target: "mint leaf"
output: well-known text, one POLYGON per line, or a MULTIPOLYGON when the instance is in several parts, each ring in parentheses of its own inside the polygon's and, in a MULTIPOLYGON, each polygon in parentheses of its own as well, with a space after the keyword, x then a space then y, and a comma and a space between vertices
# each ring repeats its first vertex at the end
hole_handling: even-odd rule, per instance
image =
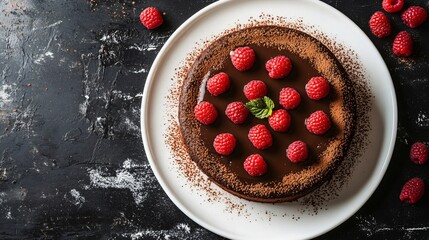
POLYGON ((267 118, 272 115, 273 110, 275 106, 273 101, 269 98, 269 97, 265 96, 262 98, 255 99, 250 101, 245 104, 246 108, 256 117, 260 119, 262 119, 267 118))

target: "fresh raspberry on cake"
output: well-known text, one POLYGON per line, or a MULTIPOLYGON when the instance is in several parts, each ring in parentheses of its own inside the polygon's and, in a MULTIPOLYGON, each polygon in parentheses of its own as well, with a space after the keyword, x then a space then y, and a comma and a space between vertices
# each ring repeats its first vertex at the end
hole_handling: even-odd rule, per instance
POLYGON ((267 165, 262 156, 258 154, 252 154, 246 158, 243 164, 243 166, 246 172, 253 177, 260 176, 264 175, 267 171, 267 165))
POLYGON ((280 105, 282 105, 286 110, 294 109, 299 106, 299 105, 301 101, 301 97, 299 93, 294 88, 286 87, 287 88, 283 88, 280 92, 279 101, 280 105))
POLYGON ((268 90, 266 85, 263 81, 257 80, 252 80, 244 86, 243 90, 244 94, 248 100, 252 100, 264 97, 267 93, 268 90))
POLYGON ((411 28, 415 28, 419 26, 425 22, 427 18, 427 12, 424 7, 416 6, 412 6, 407 9, 401 14, 401 18, 405 25, 406 25, 411 28))
POLYGON ((425 189, 425 185, 423 180, 417 177, 411 179, 405 183, 402 189, 399 197, 401 201, 413 204, 417 202, 421 199, 424 194, 425 189))
POLYGON ((196 119, 203 124, 208 125, 212 124, 217 118, 218 114, 218 112, 214 105, 208 102, 204 101, 202 101, 195 106, 194 110, 194 114, 196 119))
POLYGON ((266 62, 265 67, 269 74, 270 78, 277 79, 283 78, 287 76, 291 72, 292 68, 292 64, 290 60, 290 59, 285 56, 276 56, 266 62))
POLYGON ((395 55, 400 56, 406 57, 411 56, 411 55, 413 51, 413 41, 411 35, 406 31, 402 31, 398 33, 393 42, 392 50, 395 55))
POLYGON ((225 111, 226 116, 234 123, 236 124, 240 124, 244 123, 249 113, 249 110, 245 107, 244 103, 240 102, 233 102, 229 104, 228 104, 225 111))
POLYGON ((382 5, 383 9, 387 12, 391 13, 395 12, 399 12, 402 8, 404 4, 404 0, 383 0, 382 5))
POLYGON ((331 126, 331 122, 329 116, 324 112, 320 110, 314 112, 305 120, 305 124, 308 131, 314 134, 320 135, 325 133, 329 130, 331 126))
POLYGON ((148 7, 141 12, 140 17, 141 23, 148 29, 153 29, 160 26, 163 22, 163 18, 160 12, 154 7, 148 7))
POLYGON ((272 145, 273 141, 270 131, 267 129, 265 125, 259 124, 254 126, 249 130, 248 137, 251 142, 257 149, 262 150, 269 148, 272 145))
POLYGON ((230 81, 229 77, 226 73, 222 72, 221 72, 217 74, 216 74, 207 80, 207 86, 206 84, 207 89, 213 96, 217 96, 225 92, 229 89, 230 85, 230 81))
POLYGON ((269 124, 274 131, 279 132, 284 132, 288 130, 290 126, 291 120, 290 114, 285 110, 283 109, 278 109, 280 110, 275 110, 269 118, 268 116, 268 120, 269 124))
POLYGON ((391 32, 391 27, 390 22, 386 15, 382 12, 380 11, 376 11, 371 17, 369 21, 369 26, 372 33, 379 38, 383 38, 388 36, 391 32))
POLYGON ((241 71, 245 71, 249 69, 253 66, 255 59, 255 54, 254 50, 249 47, 245 46, 247 47, 239 47, 235 49, 236 50, 230 52, 230 56, 232 63, 237 70, 241 71))
POLYGON ((325 78, 321 77, 312 77, 309 81, 305 86, 306 94, 307 92, 308 97, 313 100, 319 100, 325 97, 329 94, 330 90, 330 88, 329 84, 325 78))
POLYGON ((294 163, 301 162, 306 160, 308 156, 308 150, 307 146, 304 142, 300 141, 295 141, 289 145, 286 151, 286 154, 290 161, 294 163))
POLYGON ((221 133, 216 136, 213 143, 213 146, 216 152, 222 155, 228 156, 229 155, 234 151, 236 144, 236 139, 233 134, 227 133, 221 133))
POLYGON ((410 149, 410 160, 414 163, 419 164, 423 164, 427 162, 429 156, 429 152, 428 148, 424 143, 420 142, 413 143, 410 149))

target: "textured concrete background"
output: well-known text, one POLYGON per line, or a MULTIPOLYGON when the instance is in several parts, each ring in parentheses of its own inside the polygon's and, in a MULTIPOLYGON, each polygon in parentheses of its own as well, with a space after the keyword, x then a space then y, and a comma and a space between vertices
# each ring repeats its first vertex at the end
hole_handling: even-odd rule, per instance
MULTIPOLYGON (((151 1, 107 0, 1 0, 0 8, 0 239, 42 238, 141 239, 223 239, 196 224, 177 209, 160 187, 147 161, 140 136, 140 104, 145 78, 156 55, 173 31, 194 13, 214 1, 168 0, 151 1), (151 31, 144 29, 138 19, 139 11, 148 6, 155 6, 165 13, 165 23, 158 29, 151 31)), ((343 224, 319 239, 332 239, 340 236, 345 239, 429 239, 429 193, 416 205, 401 204, 398 197, 403 183, 414 176, 420 176, 429 184, 429 164, 421 166, 411 164, 408 159, 408 147, 415 141, 429 142, 429 99, 427 95, 429 88, 429 45, 429 23, 410 31, 415 41, 416 53, 412 58, 404 59, 393 56, 390 45, 394 35, 382 41, 370 34, 367 22, 374 11, 381 9, 381 0, 330 0, 324 1, 344 13, 367 33, 382 55, 391 72, 398 99, 399 123, 395 151, 386 175, 375 193, 362 209, 343 224)), ((406 28, 397 15, 392 15, 394 33, 406 28)), ((428 1, 407 1, 407 5, 416 4, 429 8, 428 1)))

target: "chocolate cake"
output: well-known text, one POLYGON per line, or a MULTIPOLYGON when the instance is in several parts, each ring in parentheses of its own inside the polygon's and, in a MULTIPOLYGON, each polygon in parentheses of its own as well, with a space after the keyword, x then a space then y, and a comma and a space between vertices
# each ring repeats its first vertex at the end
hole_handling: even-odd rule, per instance
POLYGON ((355 111, 356 105, 354 90, 346 72, 332 52, 319 41, 306 33, 286 27, 268 25, 245 28, 222 36, 214 41, 203 51, 192 65, 182 86, 179 107, 179 121, 181 133, 191 158, 212 181, 228 192, 244 199, 261 202, 281 202, 294 200, 311 192, 329 179, 346 154, 355 129, 355 111), (267 119, 260 119, 250 114, 242 124, 235 124, 225 114, 226 106, 233 101, 250 102, 243 93, 243 87, 249 82, 256 79, 263 81, 268 87, 267 95, 275 104, 274 110, 283 108, 279 103, 279 93, 282 88, 289 87, 296 89, 301 94, 301 104, 295 109, 287 110, 291 117, 290 128, 285 132, 277 132, 270 128, 267 119), (289 75, 281 79, 272 79, 268 75, 264 65, 268 60, 278 55, 287 56, 292 63, 293 68, 289 75), (231 64, 230 52, 239 47, 247 46, 254 50, 256 59, 251 70, 239 71, 231 64), (331 128, 325 134, 316 134, 309 132, 306 128, 305 122, 309 115, 318 110, 325 111, 331 120, 331 128), (329 83, 330 91, 328 96, 316 101, 308 98, 305 89, 308 80, 316 76, 323 76, 329 83), (272 135, 272 144, 268 149, 259 150, 248 139, 249 128, 259 124, 265 125, 272 135), (194 113, 195 106, 203 100, 212 103, 219 113, 214 123, 206 125, 197 120, 194 113), (228 74, 230 79, 229 90, 215 97, 206 90, 207 79, 221 72, 228 74), (213 146, 214 138, 221 133, 230 133, 236 137, 236 145, 232 154, 226 156, 218 153, 213 146), (260 154, 266 162, 267 172, 261 176, 251 176, 243 167, 244 159, 253 154, 260 154), (291 143, 298 140, 304 141, 308 147, 308 156, 305 161, 294 163, 287 158, 286 150, 291 143))

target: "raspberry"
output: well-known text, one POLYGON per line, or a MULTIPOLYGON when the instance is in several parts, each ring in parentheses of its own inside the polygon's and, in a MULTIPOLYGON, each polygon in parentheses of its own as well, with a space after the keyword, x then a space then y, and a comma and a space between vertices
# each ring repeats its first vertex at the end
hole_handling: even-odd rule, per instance
POLYGON ((412 6, 407 9, 401 14, 401 18, 405 25, 406 25, 411 28, 415 28, 419 26, 425 22, 427 18, 427 12, 423 7, 417 6, 412 6))
POLYGON ((208 102, 204 101, 202 101, 195 106, 194 111, 195 116, 197 120, 203 124, 208 125, 212 124, 217 118, 218 114, 218 112, 214 105, 208 102))
POLYGON ((425 185, 422 179, 416 177, 411 179, 405 183, 402 189, 399 197, 401 201, 413 204, 414 203, 418 202, 422 197, 424 193, 425 187, 425 185))
POLYGON ((413 163, 420 164, 424 164, 428 160, 429 152, 428 147, 424 144, 420 142, 415 142, 417 143, 412 144, 410 151, 410 159, 413 163))
POLYGON ((244 162, 243 166, 247 173, 253 177, 260 176, 264 175, 267 171, 267 165, 262 156, 258 154, 253 154, 249 156, 248 156, 244 162))
POLYGON ((244 123, 249 113, 249 111, 242 102, 233 102, 229 104, 228 104, 225 111, 226 116, 234 123, 236 124, 240 124, 244 123))
POLYGON ((245 46, 247 47, 239 47, 233 51, 230 52, 230 55, 232 63, 236 69, 240 71, 244 71, 249 69, 252 68, 253 64, 255 60, 255 55, 254 50, 249 47, 245 46))
POLYGON ((244 94, 248 100, 253 100, 255 99, 264 97, 267 93, 267 88, 266 84, 262 81, 258 80, 252 80, 244 86, 243 90, 244 94))
POLYGON ((331 122, 329 116, 324 112, 320 110, 315 112, 314 112, 305 120, 305 124, 308 131, 314 134, 320 135, 325 133, 329 130, 331 126, 331 122))
POLYGON ((301 96, 300 95, 295 89, 289 87, 285 87, 287 88, 284 88, 280 91, 279 102, 284 108, 288 110, 296 108, 300 104, 301 100, 301 96))
POLYGON ((413 41, 410 34, 409 33, 405 31, 402 31, 398 33, 398 35, 394 38, 392 49, 395 55, 407 57, 411 55, 413 50, 413 41))
POLYGON ((221 133, 216 136, 213 143, 213 146, 217 153, 227 156, 231 154, 235 148, 236 144, 236 139, 233 134, 227 133, 221 133))
POLYGON ((404 4, 404 0, 383 0, 382 5, 383 9, 387 12, 391 13, 395 12, 399 12, 402 8, 404 4))
POLYGON ((286 151, 286 154, 290 161, 294 163, 301 162, 306 160, 308 156, 308 150, 307 146, 304 142, 300 141, 295 141, 289 145, 286 151))
POLYGON ((328 82, 322 77, 312 77, 306 85, 305 88, 307 94, 310 99, 315 100, 319 100, 325 97, 329 94, 330 90, 330 87, 328 82))
POLYGON ((264 125, 260 124, 254 126, 249 130, 248 137, 251 142, 257 149, 262 150, 266 149, 272 145, 273 141, 271 134, 268 129, 264 125))
POLYGON ((284 56, 276 56, 266 62, 265 67, 268 72, 269 76, 274 79, 278 79, 286 77, 291 71, 292 69, 292 64, 289 58, 288 58, 284 56))
POLYGON ((268 120, 269 124, 274 131, 279 132, 284 132, 288 130, 290 126, 291 120, 291 118, 289 114, 286 110, 282 109, 278 109, 280 110, 275 110, 269 118, 268 116, 268 120))
POLYGON ((380 11, 376 11, 371 17, 369 21, 369 26, 372 33, 379 38, 382 38, 386 37, 391 34, 391 29, 390 22, 386 15, 382 12, 380 11))
POLYGON ((226 73, 222 72, 219 73, 213 76, 207 80, 207 89, 213 96, 217 96, 225 92, 229 89, 230 85, 230 81, 229 77, 226 73))
POLYGON ((148 7, 141 12, 140 17, 141 23, 148 29, 153 29, 159 26, 163 23, 163 18, 159 11, 156 8, 152 7, 148 7))

